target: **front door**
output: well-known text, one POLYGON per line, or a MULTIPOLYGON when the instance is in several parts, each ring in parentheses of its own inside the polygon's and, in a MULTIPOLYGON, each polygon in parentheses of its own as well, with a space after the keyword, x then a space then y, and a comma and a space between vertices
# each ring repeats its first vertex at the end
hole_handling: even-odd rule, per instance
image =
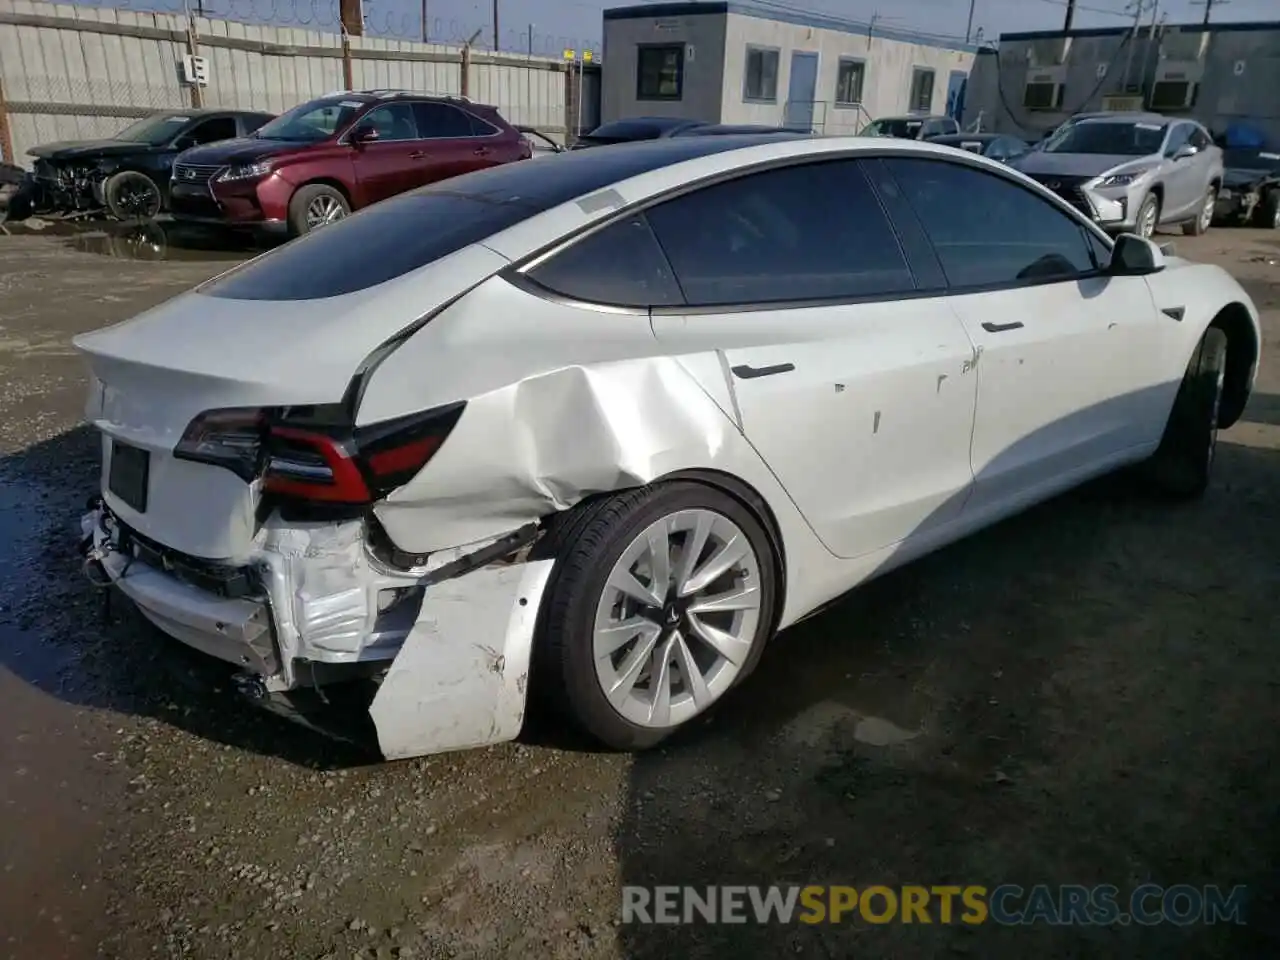
POLYGON ((785 125, 812 130, 813 124, 819 57, 817 53, 796 51, 792 53, 791 61, 788 98, 785 113, 785 125))
POLYGON ((951 305, 974 343, 978 404, 972 438, 972 466, 976 484, 967 510, 1000 512, 1043 497, 1123 459, 1134 450, 1158 437, 1171 399, 1163 373, 1168 361, 1161 349, 1159 317, 1144 277, 1107 277, 1096 264, 1107 253, 1103 242, 1047 199, 1002 176, 942 159, 887 159, 885 163, 918 214, 952 289, 951 305))
POLYGON ((1165 145, 1166 171, 1164 179, 1164 202, 1160 220, 1165 222, 1183 217, 1193 210, 1198 211, 1206 182, 1202 182, 1199 176, 1200 169, 1196 155, 1174 159, 1178 150, 1189 146, 1194 128, 1190 123, 1176 123, 1165 145))
POLYGON ((358 127, 371 126, 377 131, 377 139, 353 147, 353 165, 365 205, 399 194, 417 185, 415 175, 422 149, 418 136, 412 105, 408 103, 394 103, 381 106, 369 112, 359 121, 358 127))
POLYGON ((839 558, 861 557, 958 517, 972 484, 968 453, 976 399, 976 379, 963 372, 972 359, 972 343, 944 297, 913 297, 917 285, 884 212, 856 161, 834 160, 759 172, 704 188, 649 209, 646 216, 669 259, 690 307, 654 309, 654 334, 712 396, 730 395, 725 407, 787 491, 818 537, 839 558), (840 197, 841 217, 830 216, 831 197, 840 197))

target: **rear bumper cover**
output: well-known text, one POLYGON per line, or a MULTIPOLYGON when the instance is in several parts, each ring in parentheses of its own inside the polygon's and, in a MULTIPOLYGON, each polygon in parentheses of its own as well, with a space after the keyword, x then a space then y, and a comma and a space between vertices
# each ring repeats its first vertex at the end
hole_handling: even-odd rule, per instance
POLYGON ((100 506, 81 518, 89 562, 99 568, 97 575, 126 595, 146 618, 177 641, 239 667, 270 693, 282 693, 306 685, 310 673, 298 668, 306 663, 359 664, 378 667, 378 688, 369 707, 381 753, 389 760, 469 748, 515 739, 522 728, 535 621, 554 561, 502 562, 432 582, 475 550, 445 551, 430 568, 398 575, 382 571, 369 561, 359 522, 302 527, 267 524, 253 566, 258 570, 262 595, 238 598, 222 597, 183 580, 122 549, 118 523, 100 506), (380 616, 377 599, 388 589, 412 591, 417 593, 380 616))

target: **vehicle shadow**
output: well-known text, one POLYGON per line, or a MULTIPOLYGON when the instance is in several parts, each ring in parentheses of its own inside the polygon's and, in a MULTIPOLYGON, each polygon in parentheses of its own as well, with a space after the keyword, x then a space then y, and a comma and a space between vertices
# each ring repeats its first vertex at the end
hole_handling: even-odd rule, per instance
MULTIPOLYGON (((378 754, 319 734, 254 707, 231 684, 233 668, 189 650, 149 625, 121 595, 95 587, 83 573, 78 522, 87 497, 98 488, 100 465, 98 434, 84 425, 0 460, 0 550, 8 574, 0 588, 0 665, 28 683, 71 704, 155 718, 207 739, 316 769, 377 762, 378 754)), ((353 717, 353 730, 364 719, 353 717)))
POLYGON ((1022 927, 959 922, 943 923, 934 899, 930 923, 902 922, 900 912, 881 925, 847 914, 842 923, 756 923, 747 899, 746 923, 678 923, 641 923, 618 923, 619 955, 632 960, 758 956, 925 958, 953 954, 991 958, 1062 957, 1276 956, 1280 946, 1280 792, 1277 624, 1280 452, 1222 440, 1213 488, 1202 502, 1182 505, 1153 501, 1122 477, 1103 478, 859 588, 834 608, 779 635, 755 672, 713 715, 660 750, 636 757, 615 844, 621 887, 722 887, 728 885, 955 885, 1116 884, 1123 899, 1137 883, 1250 886, 1249 925, 1022 927))

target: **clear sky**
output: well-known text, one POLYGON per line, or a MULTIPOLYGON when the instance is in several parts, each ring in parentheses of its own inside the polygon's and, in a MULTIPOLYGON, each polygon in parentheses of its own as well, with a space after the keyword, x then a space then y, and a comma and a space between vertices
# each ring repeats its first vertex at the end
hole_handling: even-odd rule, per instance
MULTIPOLYGON (((629 5, 623 0, 497 0, 502 50, 528 52, 531 37, 534 54, 559 56, 565 48, 590 49, 600 56, 601 14, 606 7, 629 5)), ((886 26, 964 37, 970 10, 970 0, 758 0, 764 6, 814 11, 865 23, 875 16, 886 26)), ((337 0, 202 0, 212 15, 253 22, 265 22, 330 30, 337 29, 337 0)), ((973 28, 988 40, 1004 32, 1061 28, 1067 0, 973 0, 973 28)), ((493 47, 493 0, 425 0, 431 41, 460 44, 480 28, 478 44, 493 47)), ((368 33, 421 40, 424 0, 364 0, 368 33)), ((1125 0, 1078 0, 1075 27, 1118 26, 1133 22, 1133 5, 1125 0)), ((1272 19, 1280 21, 1280 0, 1213 0, 1213 22, 1272 19)), ((1201 21, 1205 7, 1188 0, 1159 0, 1158 14, 1172 23, 1201 21)), ((86 0, 112 6, 181 12, 185 2, 195 6, 199 0, 86 0)), ((1142 23, 1149 24, 1155 0, 1138 0, 1143 6, 1142 23)))

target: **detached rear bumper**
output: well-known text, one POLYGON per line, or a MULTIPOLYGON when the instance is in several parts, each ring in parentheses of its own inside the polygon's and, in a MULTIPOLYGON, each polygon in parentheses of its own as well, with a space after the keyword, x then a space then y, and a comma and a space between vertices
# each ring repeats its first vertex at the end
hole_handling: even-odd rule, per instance
POLYGON ((261 549, 250 561, 255 587, 248 595, 227 596, 190 581, 169 559, 137 541, 101 506, 81 519, 90 564, 164 633, 195 649, 241 668, 264 693, 281 694, 314 684, 318 673, 373 677, 378 687, 369 708, 382 754, 390 759, 475 747, 514 739, 522 728, 535 621, 554 561, 525 562, 513 551, 494 564, 467 566, 469 556, 484 561, 504 548, 483 544, 469 550, 448 551, 429 567, 410 572, 380 570, 366 551, 361 522, 291 526, 268 522, 257 541, 261 549), (395 602, 379 610, 389 590, 395 602))

